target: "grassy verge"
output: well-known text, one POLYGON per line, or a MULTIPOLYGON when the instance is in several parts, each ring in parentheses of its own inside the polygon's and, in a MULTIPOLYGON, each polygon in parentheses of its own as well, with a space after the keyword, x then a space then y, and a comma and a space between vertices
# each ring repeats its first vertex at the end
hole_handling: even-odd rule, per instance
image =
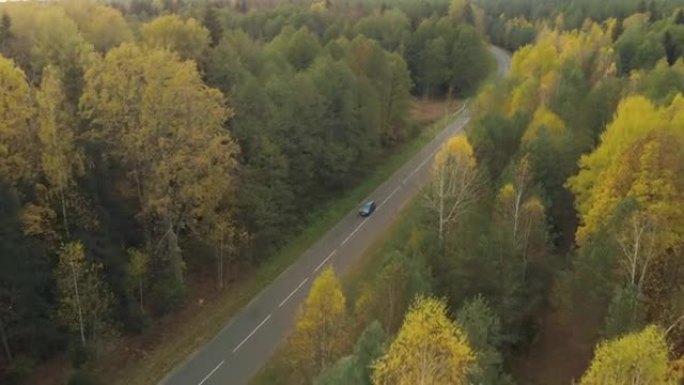
MULTIPOLYGON (((354 304, 359 291, 365 284, 374 280, 381 269, 386 254, 398 249, 404 249, 406 242, 418 220, 419 216, 420 202, 417 198, 413 198, 403 209, 391 225, 378 236, 371 246, 367 249, 359 260, 340 278, 348 304, 354 304)), ((257 373, 250 381, 250 385, 271 385, 278 382, 280 368, 278 364, 284 357, 285 346, 281 345, 273 356, 257 373)))
POLYGON ((136 359, 112 371, 105 369, 100 372, 107 372, 107 378, 113 379, 114 385, 144 385, 156 383, 187 356, 212 337, 244 306, 302 254, 307 249, 368 195, 439 133, 449 121, 449 117, 445 117, 439 121, 422 129, 419 135, 397 148, 395 152, 384 160, 362 183, 339 198, 331 201, 320 209, 306 228, 285 247, 259 267, 248 277, 225 290, 225 294, 214 299, 194 311, 184 321, 181 328, 166 331, 154 348, 145 352, 140 359, 136 359))

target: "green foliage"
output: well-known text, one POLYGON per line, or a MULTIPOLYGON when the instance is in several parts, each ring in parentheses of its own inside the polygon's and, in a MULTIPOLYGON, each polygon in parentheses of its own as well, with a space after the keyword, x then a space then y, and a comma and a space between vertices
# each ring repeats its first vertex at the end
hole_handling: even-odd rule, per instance
POLYGON ((86 260, 83 245, 77 242, 72 242, 62 247, 59 254, 59 262, 56 268, 55 275, 59 298, 59 304, 58 315, 61 323, 74 334, 80 333, 81 344, 85 347, 87 342, 98 337, 107 329, 112 303, 112 296, 102 278, 101 271, 103 267, 99 264, 93 263, 86 260))
POLYGON ((633 285, 627 285, 616 289, 607 311, 606 322, 604 334, 607 338, 612 338, 631 333, 641 329, 644 325, 644 312, 638 288, 633 285))
POLYGON ((96 376, 92 373, 86 370, 78 370, 71 375, 67 383, 69 385, 96 385, 101 383, 97 380, 96 376))
POLYGON ((481 384, 513 384, 512 378, 503 371, 503 358, 499 350, 503 342, 500 317, 492 311, 485 298, 479 295, 472 299, 465 301, 463 305, 457 312, 456 320, 468 338, 468 342, 475 352, 476 356, 476 364, 469 377, 472 383, 481 384))
MULTIPOLYGON (((186 280, 206 279, 201 273, 215 260, 203 254, 214 247, 226 262, 224 282, 239 279, 303 228, 321 205, 362 181, 375 166, 418 132, 408 118, 413 85, 426 78, 434 95, 472 93, 487 74, 489 59, 482 35, 447 18, 448 5, 443 1, 348 4, 325 2, 311 7, 297 3, 265 7, 239 2, 236 10, 222 3, 196 5, 183 2, 136 0, 108 5, 89 0, 70 0, 58 4, 24 3, 3 4, 0 13, 0 95, 0 156, 0 310, 2 371, 22 367, 22 356, 41 361, 62 351, 75 332, 88 342, 121 326, 122 331, 135 333, 155 324, 154 317, 181 309, 186 298, 186 280), (87 293, 76 295, 68 279, 74 277, 87 293), (78 322, 76 302, 81 302, 85 320, 78 322), (420 74, 418 63, 434 74, 420 74)), ((428 292, 431 282, 426 264, 415 256, 390 256, 381 286, 397 293, 397 301, 382 319, 396 329, 405 307, 415 294, 428 292)), ((482 15, 475 5, 464 18, 480 30, 482 15)), ((365 380, 371 358, 360 358, 365 380)), ((415 88, 421 94, 427 83, 415 88)))
POLYGON ((356 342, 353 353, 340 359, 332 366, 324 370, 313 383, 317 385, 342 385, 346 384, 365 385, 371 385, 371 374, 374 361, 384 353, 385 347, 388 337, 378 321, 373 321, 366 328, 356 342))
POLYGON ((486 115, 479 119, 470 127, 469 136, 475 149, 475 154, 479 164, 488 172, 488 176, 493 180, 498 180, 501 175, 519 149, 523 131, 527 125, 527 119, 522 115, 516 115, 510 119, 500 114, 491 113, 486 115))

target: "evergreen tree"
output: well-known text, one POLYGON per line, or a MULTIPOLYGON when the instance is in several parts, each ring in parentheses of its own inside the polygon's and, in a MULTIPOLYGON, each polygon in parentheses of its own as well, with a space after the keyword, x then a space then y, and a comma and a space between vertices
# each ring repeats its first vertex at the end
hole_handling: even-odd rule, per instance
POLYGON ((216 6, 212 3, 207 5, 202 22, 205 28, 209 31, 210 41, 209 46, 212 48, 216 47, 219 43, 222 37, 223 29, 217 15, 216 6))

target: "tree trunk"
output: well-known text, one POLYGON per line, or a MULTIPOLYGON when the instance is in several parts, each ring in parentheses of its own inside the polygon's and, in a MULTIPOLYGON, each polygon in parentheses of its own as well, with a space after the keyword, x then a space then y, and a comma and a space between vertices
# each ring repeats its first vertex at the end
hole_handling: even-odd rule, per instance
POLYGON ((224 286, 224 257, 223 252, 224 234, 223 230, 221 230, 219 243, 218 247, 217 260, 217 280, 219 290, 222 290, 224 286))
POLYGON ((5 329, 2 319, 1 317, 0 320, 0 338, 2 341, 3 348, 8 361, 10 364, 13 360, 13 358, 9 344, 8 338, 5 329))
POLYGON ((60 188, 59 191, 60 200, 63 218, 64 226, 66 237, 68 240, 70 237, 69 225, 68 220, 66 206, 65 198, 63 188, 60 188))
POLYGON ((138 277, 139 289, 139 298, 140 312, 144 314, 143 295, 143 287, 142 274, 138 277))
MULTIPOLYGON (((140 179, 140 170, 137 166, 134 172, 136 181, 137 193, 141 212, 144 212, 144 205, 142 187, 142 183, 140 179)), ((151 257, 152 255, 152 242, 148 224, 146 219, 144 215, 143 216, 142 221, 145 240, 146 250, 151 257)))
POLYGON ((80 302, 80 297, 78 289, 78 285, 76 277, 76 272, 73 263, 71 263, 72 277, 75 292, 77 308, 79 322, 80 334, 81 340, 84 347, 86 346, 86 341, 85 337, 84 324, 81 305, 80 302))

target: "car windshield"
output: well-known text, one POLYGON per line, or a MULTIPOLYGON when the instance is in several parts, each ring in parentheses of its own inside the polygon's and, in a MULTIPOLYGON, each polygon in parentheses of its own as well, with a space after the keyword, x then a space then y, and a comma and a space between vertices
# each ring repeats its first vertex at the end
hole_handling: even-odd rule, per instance
POLYGON ((373 202, 372 201, 368 201, 370 202, 366 202, 363 206, 363 209, 366 210, 370 210, 371 207, 373 202))

